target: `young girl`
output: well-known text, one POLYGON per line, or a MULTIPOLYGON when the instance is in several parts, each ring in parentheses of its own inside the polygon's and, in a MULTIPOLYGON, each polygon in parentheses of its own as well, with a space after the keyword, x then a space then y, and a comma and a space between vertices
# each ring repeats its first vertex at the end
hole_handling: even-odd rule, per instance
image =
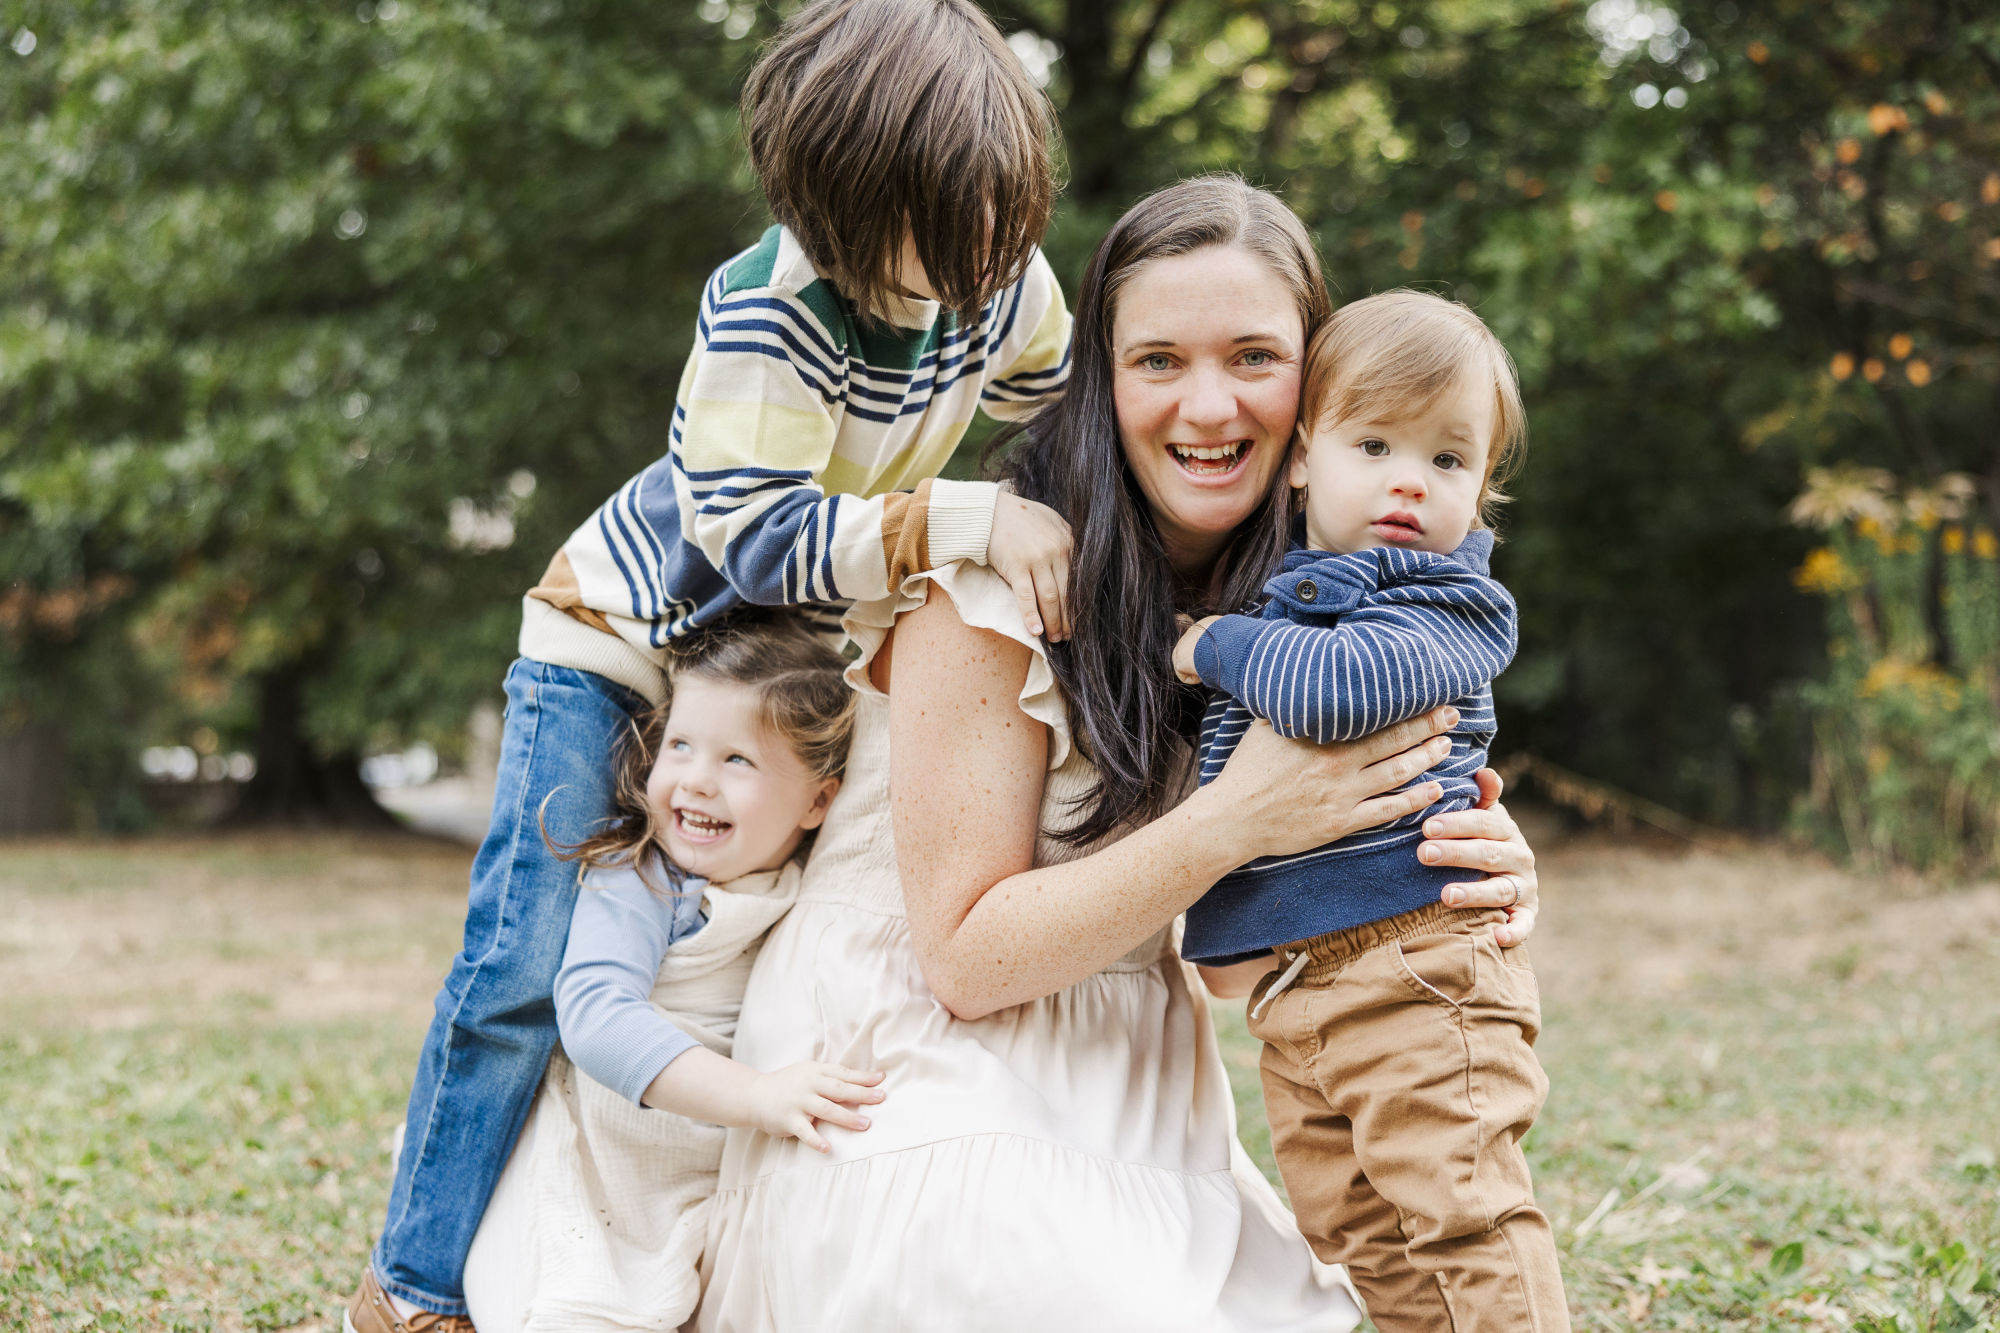
POLYGON ((791 618, 738 618, 688 640, 670 664, 671 701, 638 724, 620 758, 617 816, 603 832, 558 853, 586 867, 555 992, 561 1038, 528 1123, 492 1197, 468 1256, 465 1288, 472 1321, 481 1331, 675 1328, 692 1313, 698 1294, 697 1265, 726 1126, 751 1127, 827 1151, 819 1122, 861 1132, 870 1124, 861 1107, 881 1101, 880 1074, 809 1061, 762 1073, 728 1055, 747 976, 762 938, 797 895, 800 854, 838 789, 854 718, 838 655, 791 618))

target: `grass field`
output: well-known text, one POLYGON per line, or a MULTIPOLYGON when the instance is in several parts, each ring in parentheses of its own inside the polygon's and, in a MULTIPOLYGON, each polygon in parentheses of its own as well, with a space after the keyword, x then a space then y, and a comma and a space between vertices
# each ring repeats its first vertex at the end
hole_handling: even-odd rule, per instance
MULTIPOLYGON (((1581 1328, 1956 1330, 2000 1329, 2000 885, 1943 888, 1859 878, 1761 849, 1726 856, 1544 841, 1546 920, 1533 945, 1547 1013, 1542 1050, 1555 1090, 1530 1143, 1542 1197, 1564 1248, 1573 1311, 1581 1328)), ((0 1329, 327 1329, 359 1273, 386 1193, 386 1153, 436 981, 456 943, 468 852, 427 842, 247 837, 227 840, 0 844, 0 1329)), ((1263 1152, 1253 1047, 1233 1013, 1222 1019, 1252 1150, 1263 1152)))

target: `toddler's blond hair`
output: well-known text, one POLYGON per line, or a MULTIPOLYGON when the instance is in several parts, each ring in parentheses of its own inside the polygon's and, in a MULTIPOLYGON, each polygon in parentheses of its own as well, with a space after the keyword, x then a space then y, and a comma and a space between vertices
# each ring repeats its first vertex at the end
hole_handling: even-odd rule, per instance
POLYGON ((1401 288, 1358 300, 1343 306, 1322 324, 1309 345, 1303 372, 1299 417, 1302 433, 1359 418, 1391 422, 1423 413, 1467 373, 1491 375, 1495 396, 1495 437, 1490 441, 1478 509, 1477 525, 1486 526, 1506 498, 1500 484, 1513 472, 1526 439, 1526 420, 1514 364, 1504 346, 1469 307, 1427 292, 1401 288))

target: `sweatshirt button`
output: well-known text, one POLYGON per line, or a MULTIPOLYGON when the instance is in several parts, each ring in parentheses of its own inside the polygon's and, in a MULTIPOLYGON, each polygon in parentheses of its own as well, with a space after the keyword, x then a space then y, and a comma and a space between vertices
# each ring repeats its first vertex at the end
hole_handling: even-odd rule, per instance
POLYGON ((1300 580, 1296 587, 1296 595, 1301 602, 1311 602, 1316 600, 1317 594, 1317 585, 1311 578, 1300 580))

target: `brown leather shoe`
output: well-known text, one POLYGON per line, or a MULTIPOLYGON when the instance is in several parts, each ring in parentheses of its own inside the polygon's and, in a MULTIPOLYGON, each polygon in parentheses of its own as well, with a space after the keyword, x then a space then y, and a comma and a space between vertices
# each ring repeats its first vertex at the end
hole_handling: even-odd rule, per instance
POLYGON ((380 1285, 371 1267, 365 1273, 360 1286, 343 1315, 342 1333, 476 1333, 472 1321, 465 1315, 442 1315, 421 1311, 405 1321, 380 1285))

